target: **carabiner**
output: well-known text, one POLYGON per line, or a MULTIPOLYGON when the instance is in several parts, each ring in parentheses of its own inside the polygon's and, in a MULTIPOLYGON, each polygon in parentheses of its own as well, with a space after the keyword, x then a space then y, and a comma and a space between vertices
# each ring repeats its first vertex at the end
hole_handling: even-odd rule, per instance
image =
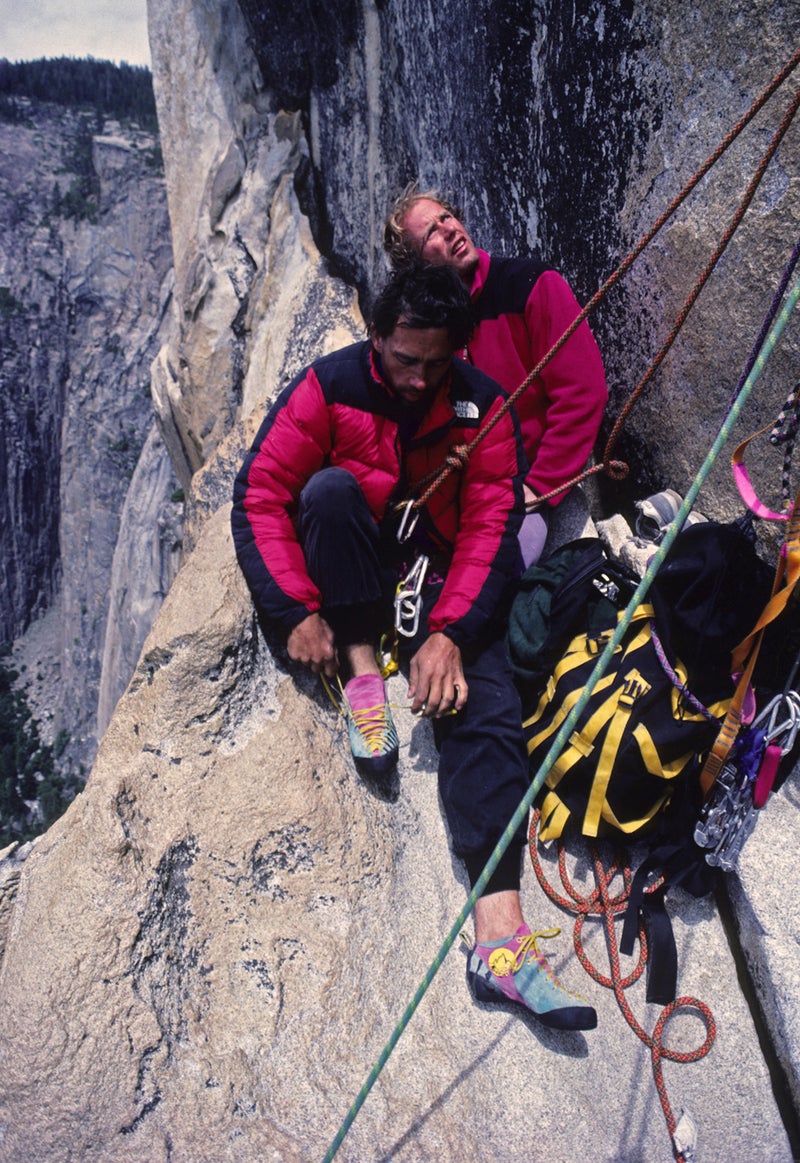
POLYGON ((414 501, 410 500, 403 503, 403 514, 396 534, 398 543, 402 544, 410 538, 414 531, 419 518, 419 510, 414 508, 414 501))
POLYGON ((428 555, 420 554, 406 577, 399 582, 396 591, 394 604, 395 616, 395 628, 397 633, 412 639, 418 631, 422 600, 421 592, 429 562, 428 555))
POLYGON ((753 723, 753 727, 761 726, 765 733, 767 743, 780 745, 782 754, 786 756, 793 748, 800 725, 800 693, 790 689, 772 699, 753 723))

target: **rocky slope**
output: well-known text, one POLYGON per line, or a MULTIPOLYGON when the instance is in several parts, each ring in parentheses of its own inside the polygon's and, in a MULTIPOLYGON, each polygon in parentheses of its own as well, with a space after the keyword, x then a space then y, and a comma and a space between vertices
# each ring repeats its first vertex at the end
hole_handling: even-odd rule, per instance
POLYGON ((90 764, 113 705, 126 685, 144 637, 173 576, 180 547, 181 505, 169 500, 178 485, 154 428, 149 369, 169 316, 172 259, 158 142, 152 135, 111 122, 100 125, 85 112, 17 98, 14 120, 0 121, 0 272, 3 361, 1 370, 3 491, 0 503, 3 561, 0 571, 0 640, 17 641, 17 661, 29 667, 31 701, 52 734, 63 727, 72 737, 73 758, 90 764), (116 545, 139 548, 124 577, 111 575, 116 545), (127 642, 122 651, 116 644, 123 625, 127 642))

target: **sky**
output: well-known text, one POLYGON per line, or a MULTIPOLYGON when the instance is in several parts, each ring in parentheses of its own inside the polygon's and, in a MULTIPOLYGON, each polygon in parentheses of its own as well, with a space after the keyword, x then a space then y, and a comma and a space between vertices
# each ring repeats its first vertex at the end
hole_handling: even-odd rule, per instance
POLYGON ((150 65, 146 15, 146 0, 0 0, 0 57, 13 61, 62 56, 81 57, 87 56, 135 65, 150 65))

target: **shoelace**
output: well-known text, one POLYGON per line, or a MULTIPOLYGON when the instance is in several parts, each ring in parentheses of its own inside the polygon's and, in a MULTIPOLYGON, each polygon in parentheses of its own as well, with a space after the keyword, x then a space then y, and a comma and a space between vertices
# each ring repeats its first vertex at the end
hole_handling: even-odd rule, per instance
MULTIPOLYGON (((546 957, 538 947, 537 942, 540 938, 545 939, 552 939, 560 935, 561 930, 558 926, 547 930, 542 930, 517 938, 519 948, 510 969, 510 973, 515 974, 523 965, 527 956, 529 960, 535 960, 538 965, 561 991, 581 1001, 586 1001, 583 996, 565 987, 556 974, 546 957)), ((470 951, 474 950, 477 944, 466 931, 462 931, 460 935, 462 943, 470 951)))
POLYGON ((583 995, 574 992, 563 985, 545 956, 538 947, 537 942, 539 938, 551 939, 557 937, 561 932, 560 928, 556 927, 551 929, 536 932, 518 939, 520 944, 512 970, 514 974, 521 968, 525 961, 527 955, 529 960, 534 960, 556 987, 569 996, 581 1001, 585 1001, 583 995))
POLYGON ((325 675, 321 673, 320 678, 333 706, 344 719, 351 718, 371 749, 378 750, 383 742, 381 737, 388 729, 388 704, 384 702, 378 705, 354 710, 346 696, 340 677, 336 675, 337 691, 333 688, 325 675))
POLYGON ((387 704, 384 702, 376 706, 361 708, 355 710, 349 705, 349 712, 356 727, 364 738, 369 748, 378 751, 384 741, 382 737, 388 729, 387 704))
MULTIPOLYGON (((335 676, 338 689, 334 690, 324 673, 319 674, 324 688, 332 704, 337 712, 346 719, 353 716, 339 675, 335 676)), ((386 702, 385 706, 390 709, 399 710, 409 709, 404 705, 386 702)), ((455 706, 443 712, 443 716, 451 716, 458 713, 455 706)), ((423 714, 422 710, 413 714, 423 714)))
POLYGON ((533 960, 554 977, 554 973, 545 956, 538 947, 537 942, 539 938, 550 939, 557 937, 561 931, 558 927, 552 929, 540 931, 517 938, 519 945, 512 970, 514 974, 522 967, 526 959, 533 960))

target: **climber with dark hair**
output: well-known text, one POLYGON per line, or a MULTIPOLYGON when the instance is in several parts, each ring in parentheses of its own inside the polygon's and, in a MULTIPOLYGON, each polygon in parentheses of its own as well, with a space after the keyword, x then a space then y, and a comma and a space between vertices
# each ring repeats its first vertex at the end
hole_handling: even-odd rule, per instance
MULTIPOLYGON (((512 394, 571 325, 581 309, 563 276, 534 258, 497 258, 476 247, 460 220, 460 211, 436 190, 422 191, 416 181, 402 190, 385 223, 384 246, 394 267, 415 258, 452 267, 469 290, 476 324, 464 356, 512 394)), ((520 545, 524 567, 536 561, 544 546, 550 508, 558 504, 568 490, 546 500, 539 500, 575 477, 584 466, 596 440, 607 396, 602 358, 585 320, 530 384, 516 404, 529 466, 524 485, 527 515, 520 532, 520 545)))
MULTIPOLYGON (((271 406, 235 483, 232 525, 238 559, 263 620, 284 632, 289 656, 330 679, 343 675, 342 695, 356 767, 388 796, 400 746, 375 653, 381 636, 392 624, 398 579, 417 577, 419 601, 402 608, 400 643, 408 665, 410 710, 432 719, 439 755, 439 786, 453 845, 474 886, 529 785, 520 706, 504 648, 502 614, 509 585, 516 575, 525 465, 517 420, 497 383, 453 355, 470 333, 470 304, 466 287, 448 267, 416 264, 399 269, 376 301, 369 338, 320 359, 298 375, 271 406), (449 473, 409 527, 409 537, 399 540, 401 504, 441 465, 452 446, 468 444, 485 432, 460 470, 449 473)), ((558 984, 521 915, 519 889, 525 829, 518 830, 475 908, 476 943, 468 967, 469 984, 480 999, 516 1001, 556 1028, 592 1028, 596 1012, 558 984)))

